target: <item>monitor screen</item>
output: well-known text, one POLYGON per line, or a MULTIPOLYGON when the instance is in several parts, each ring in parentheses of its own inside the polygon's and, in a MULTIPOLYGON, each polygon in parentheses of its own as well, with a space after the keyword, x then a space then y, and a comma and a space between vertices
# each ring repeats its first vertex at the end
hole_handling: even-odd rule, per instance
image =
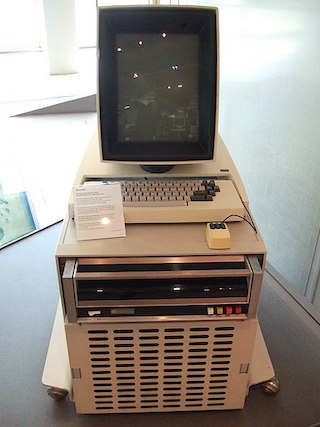
POLYGON ((117 58, 118 80, 118 136, 119 142, 148 142, 167 143, 183 141, 197 141, 199 137, 198 118, 199 89, 198 85, 199 73, 198 65, 199 49, 199 35, 164 34, 144 34, 118 34, 117 38, 118 52, 117 58))
POLYGON ((102 160, 156 165, 167 164, 189 163, 213 159, 217 129, 218 66, 217 43, 217 10, 208 8, 170 7, 99 8, 98 31, 98 103, 100 144, 102 160))

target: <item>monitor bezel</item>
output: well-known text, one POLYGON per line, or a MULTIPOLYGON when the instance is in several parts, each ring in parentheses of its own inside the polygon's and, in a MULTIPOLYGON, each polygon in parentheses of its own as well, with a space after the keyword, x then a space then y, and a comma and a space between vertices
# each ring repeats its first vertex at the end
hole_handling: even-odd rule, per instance
POLYGON ((98 9, 98 40, 97 44, 98 52, 98 79, 97 102, 100 153, 101 161, 142 164, 180 164, 195 163, 213 160, 218 136, 218 91, 219 87, 218 40, 218 8, 158 6, 139 6, 137 7, 102 7, 98 9), (156 33, 160 31, 168 33, 185 34, 199 34, 200 38, 199 83, 199 141, 193 143, 189 141, 165 144, 150 142, 119 142, 117 136, 118 129, 117 122, 118 116, 116 104, 113 100, 117 99, 116 38, 117 33, 156 33))

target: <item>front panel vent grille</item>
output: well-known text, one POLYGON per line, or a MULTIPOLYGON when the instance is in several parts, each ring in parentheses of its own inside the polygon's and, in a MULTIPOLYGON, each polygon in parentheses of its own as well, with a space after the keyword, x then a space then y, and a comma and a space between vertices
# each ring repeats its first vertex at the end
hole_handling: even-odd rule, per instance
POLYGON ((234 327, 178 327, 162 328, 146 327, 133 329, 108 327, 100 330, 89 329, 87 335, 89 349, 92 386, 96 410, 102 412, 148 410, 202 409, 216 407, 223 407, 228 394, 230 368, 232 364, 232 357, 234 341, 234 327))

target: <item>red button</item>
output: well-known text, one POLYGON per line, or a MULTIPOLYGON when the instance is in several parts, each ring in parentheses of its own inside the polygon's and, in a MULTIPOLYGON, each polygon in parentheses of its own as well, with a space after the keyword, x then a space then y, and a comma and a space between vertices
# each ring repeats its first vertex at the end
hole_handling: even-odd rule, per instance
POLYGON ((242 312, 242 307, 241 306, 237 306, 236 308, 235 306, 235 313, 237 314, 241 314, 242 312))
POLYGON ((226 314, 232 314, 233 310, 233 308, 231 307, 226 307, 226 314))

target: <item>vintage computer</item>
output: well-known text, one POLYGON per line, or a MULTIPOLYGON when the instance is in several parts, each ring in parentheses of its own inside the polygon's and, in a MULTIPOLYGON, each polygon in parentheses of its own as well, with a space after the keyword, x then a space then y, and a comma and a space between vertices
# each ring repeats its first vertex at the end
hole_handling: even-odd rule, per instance
MULTIPOLYGON (((160 6, 108 7, 98 9, 98 130, 91 140, 74 183, 80 186, 88 181, 120 181, 127 232, 122 238, 78 241, 75 230, 72 199, 63 227, 56 254, 57 267, 62 306, 60 323, 64 325, 72 383, 69 387, 78 413, 102 413, 238 409, 243 407, 250 385, 261 382, 274 386, 274 372, 260 332, 257 315, 266 254, 264 243, 250 215, 247 196, 239 175, 218 133, 219 52, 218 41, 218 12, 217 8, 160 6), (232 244, 222 249, 209 249, 205 237, 207 221, 228 221, 232 244), (146 188, 151 193, 148 197, 142 193, 146 188)), ((43 381, 48 386, 49 361, 43 381)), ((57 388, 51 384, 51 393, 57 395, 57 388)))

